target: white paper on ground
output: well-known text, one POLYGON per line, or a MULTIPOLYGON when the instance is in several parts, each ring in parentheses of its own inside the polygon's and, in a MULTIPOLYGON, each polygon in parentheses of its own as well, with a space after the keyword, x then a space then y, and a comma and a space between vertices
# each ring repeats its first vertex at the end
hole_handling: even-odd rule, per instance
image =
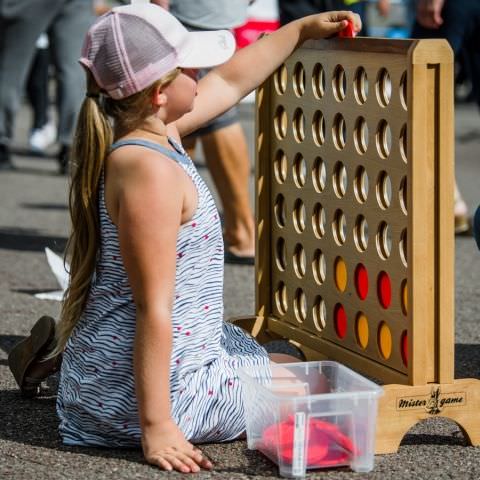
POLYGON ((64 293, 69 283, 69 276, 68 272, 69 268, 69 264, 65 264, 63 258, 56 254, 48 248, 45 248, 46 257, 51 270, 62 290, 35 294, 35 297, 41 299, 58 301, 62 301, 64 293))

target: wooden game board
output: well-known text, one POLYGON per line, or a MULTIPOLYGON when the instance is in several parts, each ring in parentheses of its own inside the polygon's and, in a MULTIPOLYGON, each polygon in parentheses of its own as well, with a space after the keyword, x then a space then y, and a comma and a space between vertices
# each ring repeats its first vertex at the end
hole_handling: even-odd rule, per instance
POLYGON ((407 430, 420 419, 439 414, 453 418, 466 431, 472 444, 480 444, 480 421, 472 418, 480 406, 479 380, 454 381, 454 348, 453 91, 453 57, 447 42, 440 40, 392 40, 363 38, 310 41, 297 51, 257 91, 256 221, 257 225, 256 295, 257 317, 237 320, 238 324, 252 332, 261 341, 281 337, 297 342, 309 358, 326 357, 343 363, 385 384, 385 394, 380 404, 376 452, 395 451, 407 430))

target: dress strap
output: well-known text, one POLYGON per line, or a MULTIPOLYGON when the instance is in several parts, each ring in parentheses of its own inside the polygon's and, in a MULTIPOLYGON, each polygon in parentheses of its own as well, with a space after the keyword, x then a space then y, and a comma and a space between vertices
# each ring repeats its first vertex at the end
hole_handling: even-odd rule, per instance
POLYGON ((191 163, 183 148, 174 140, 170 137, 167 137, 170 144, 175 149, 173 150, 151 141, 142 139, 134 139, 120 140, 112 144, 110 148, 110 153, 116 149, 123 146, 130 145, 140 146, 152 149, 157 151, 181 163, 187 164, 191 163))

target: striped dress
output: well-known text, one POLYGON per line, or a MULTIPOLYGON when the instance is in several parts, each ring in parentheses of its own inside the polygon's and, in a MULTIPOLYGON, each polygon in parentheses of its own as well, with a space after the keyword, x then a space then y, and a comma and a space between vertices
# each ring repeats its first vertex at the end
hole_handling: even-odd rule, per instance
MULTIPOLYGON (((133 144, 156 150, 176 161, 191 178, 198 191, 198 207, 192 219, 180 227, 176 247, 177 256, 175 294, 172 315, 173 344, 170 366, 170 392, 172 417, 188 439, 193 442, 227 441, 236 438, 245 430, 244 411, 241 389, 236 371, 239 367, 252 367, 268 365, 269 359, 267 353, 254 339, 237 327, 223 321, 223 240, 219 216, 210 192, 182 147, 170 139, 174 151, 144 140, 119 141, 111 149, 133 144)), ((107 212, 104 199, 104 183, 102 178, 99 194, 99 214, 101 230, 101 244, 94 277, 86 307, 66 346, 63 358, 57 404, 57 410, 60 420, 59 432, 65 444, 129 447, 140 445, 141 434, 134 385, 133 354, 136 314, 132 294, 119 250, 118 233, 107 212)))

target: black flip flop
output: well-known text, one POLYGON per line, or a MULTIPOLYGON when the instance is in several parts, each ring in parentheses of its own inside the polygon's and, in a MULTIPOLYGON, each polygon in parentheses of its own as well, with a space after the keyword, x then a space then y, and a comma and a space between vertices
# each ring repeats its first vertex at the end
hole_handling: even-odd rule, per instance
POLYGON ((242 265, 246 265, 253 266, 255 263, 255 258, 252 256, 241 256, 237 255, 226 249, 225 251, 224 258, 225 263, 229 264, 242 265))

